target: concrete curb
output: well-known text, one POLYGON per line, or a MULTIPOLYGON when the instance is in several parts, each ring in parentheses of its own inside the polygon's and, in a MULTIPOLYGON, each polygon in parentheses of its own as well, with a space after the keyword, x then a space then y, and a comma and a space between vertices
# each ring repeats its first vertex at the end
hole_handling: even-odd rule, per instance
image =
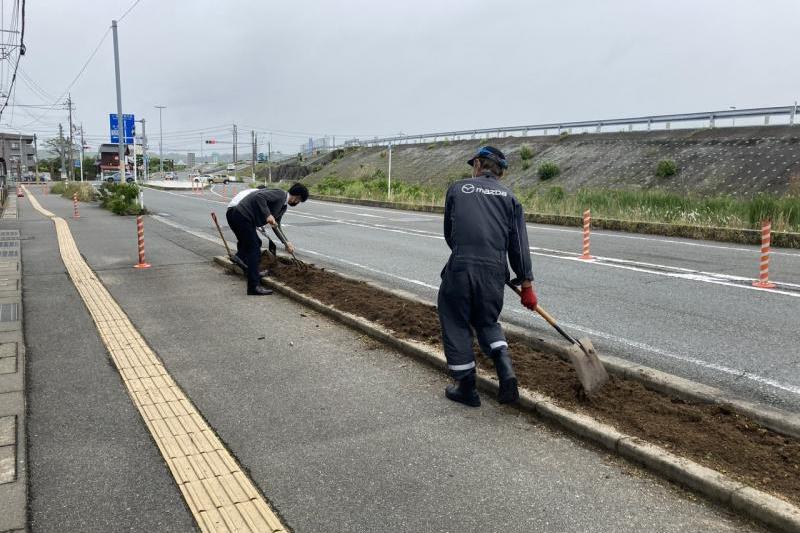
MULTIPOLYGON (((523 389, 521 393, 520 406, 542 417, 557 423, 569 431, 639 464, 670 480, 678 483, 739 512, 744 515, 786 532, 800 532, 800 508, 773 496, 733 480, 723 474, 686 459, 677 456, 660 448, 618 431, 587 416, 561 408, 545 396, 523 389)), ((339 310, 302 294, 287 286, 265 277, 261 283, 315 310, 436 368, 446 370, 446 361, 442 353, 425 344, 397 338, 390 330, 357 316, 339 310)), ((493 377, 484 372, 478 372, 478 387, 495 393, 498 387, 493 377)), ((239 273, 227 257, 217 256, 213 260, 228 271, 239 273)))
MULTIPOLYGON (((621 220, 592 218, 592 227, 596 229, 695 239, 756 245, 761 243, 761 230, 725 228, 621 220)), ((431 213, 444 213, 444 207, 436 205, 423 205, 319 195, 311 195, 312 199, 331 202, 431 213)), ((553 225, 582 227, 582 217, 565 215, 551 215, 535 213, 525 213, 526 222, 553 225)), ((800 248, 800 233, 778 232, 772 231, 772 247, 800 248)))
MULTIPOLYGON (((683 378, 649 367, 611 356, 601 355, 601 359, 609 373, 638 382, 650 390, 687 400, 727 407, 757 422, 767 428, 787 436, 800 438, 800 415, 762 405, 731 396, 720 389, 683 378)), ((517 325, 500 322, 508 336, 540 351, 556 355, 568 363, 569 356, 565 345, 536 337, 517 325)), ((330 268, 325 268, 329 272, 334 273, 340 277, 364 283, 374 288, 423 305, 436 306, 434 301, 425 299, 411 292, 384 286, 373 280, 340 272, 330 268)))

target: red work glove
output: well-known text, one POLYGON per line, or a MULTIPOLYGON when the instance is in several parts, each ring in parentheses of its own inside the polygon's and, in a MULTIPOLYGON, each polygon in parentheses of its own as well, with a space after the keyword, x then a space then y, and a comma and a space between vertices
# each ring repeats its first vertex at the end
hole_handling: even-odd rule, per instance
POLYGON ((523 286, 521 290, 521 302, 523 306, 531 310, 535 310, 538 302, 538 299, 536 295, 532 286, 523 286))

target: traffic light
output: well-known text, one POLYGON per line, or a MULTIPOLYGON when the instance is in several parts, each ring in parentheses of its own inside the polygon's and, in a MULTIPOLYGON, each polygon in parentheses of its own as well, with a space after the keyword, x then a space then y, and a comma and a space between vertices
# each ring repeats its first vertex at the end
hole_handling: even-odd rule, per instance
POLYGON ((209 140, 205 140, 205 144, 216 144, 217 141, 214 139, 207 139, 209 140))

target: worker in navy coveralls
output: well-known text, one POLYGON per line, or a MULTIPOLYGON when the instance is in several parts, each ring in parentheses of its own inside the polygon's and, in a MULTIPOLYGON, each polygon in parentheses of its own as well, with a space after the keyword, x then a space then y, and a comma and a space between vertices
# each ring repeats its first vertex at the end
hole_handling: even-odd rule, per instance
POLYGON ((455 182, 449 188, 446 196, 444 220, 444 237, 452 253, 441 274, 442 280, 438 295, 438 309, 447 364, 455 383, 446 388, 446 398, 474 407, 481 405, 475 384, 476 366, 473 348, 473 328, 484 354, 493 360, 499 380, 499 403, 517 402, 519 394, 506 339, 498 321, 503 304, 505 284, 509 277, 508 263, 516 275, 514 283, 521 284, 521 304, 532 310, 536 309, 537 299, 533 285, 532 267, 523 209, 511 191, 499 182, 508 166, 504 153, 493 147, 482 147, 468 162, 473 168, 473 177, 455 182))

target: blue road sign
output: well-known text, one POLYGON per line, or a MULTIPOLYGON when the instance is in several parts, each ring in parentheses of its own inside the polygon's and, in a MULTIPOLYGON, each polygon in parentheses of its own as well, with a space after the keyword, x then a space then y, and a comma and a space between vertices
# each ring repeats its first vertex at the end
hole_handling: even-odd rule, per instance
MULTIPOLYGON (((133 144, 134 128, 135 123, 133 114, 123 114, 124 144, 133 144)), ((110 143, 119 143, 119 127, 116 113, 112 114, 109 114, 110 122, 110 143)))

